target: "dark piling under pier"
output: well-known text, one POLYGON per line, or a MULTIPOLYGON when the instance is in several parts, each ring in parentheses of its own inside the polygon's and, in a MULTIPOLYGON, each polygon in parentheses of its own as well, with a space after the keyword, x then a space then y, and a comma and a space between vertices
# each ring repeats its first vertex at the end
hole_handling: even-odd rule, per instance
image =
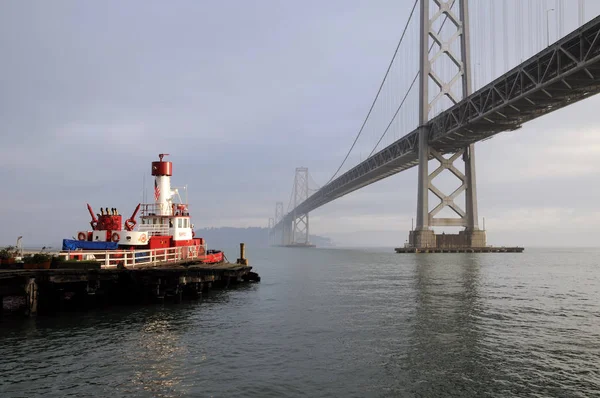
POLYGON ((178 302, 184 299, 196 299, 211 288, 225 288, 244 283, 261 281, 259 275, 251 271, 253 267, 243 264, 222 263, 218 264, 171 265, 144 268, 110 269, 71 268, 61 269, 0 269, 0 300, 3 304, 3 310, 7 301, 22 303, 18 308, 13 308, 14 312, 29 315, 51 313, 65 309, 77 308, 81 309, 106 305, 144 303, 170 299, 178 302))

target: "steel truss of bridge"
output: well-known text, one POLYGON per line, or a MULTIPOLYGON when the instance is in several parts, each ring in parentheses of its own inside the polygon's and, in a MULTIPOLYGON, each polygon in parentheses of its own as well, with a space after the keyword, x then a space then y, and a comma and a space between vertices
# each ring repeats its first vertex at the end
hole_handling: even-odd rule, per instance
POLYGON ((475 92, 452 107, 436 116, 425 125, 419 127, 324 186, 281 219, 280 223, 292 223, 293 214, 304 214, 353 191, 410 168, 418 164, 418 137, 421 129, 428 129, 429 146, 442 154, 457 152, 468 145, 488 138, 500 132, 518 129, 524 123, 596 94, 600 92, 600 15, 475 92))

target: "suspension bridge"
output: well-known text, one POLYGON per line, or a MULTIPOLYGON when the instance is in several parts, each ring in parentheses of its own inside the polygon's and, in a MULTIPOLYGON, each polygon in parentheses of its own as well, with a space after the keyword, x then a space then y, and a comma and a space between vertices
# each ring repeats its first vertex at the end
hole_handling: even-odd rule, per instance
POLYGON ((408 247, 417 251, 424 248, 483 248, 487 246, 485 230, 479 228, 475 160, 475 143, 490 138, 499 133, 519 129, 525 123, 587 98, 600 92, 600 16, 587 17, 588 0, 569 1, 569 9, 563 0, 538 0, 497 2, 476 0, 416 0, 412 6, 399 42, 372 105, 347 154, 329 181, 319 188, 312 179, 306 167, 297 168, 289 204, 284 213, 283 202, 277 202, 274 218, 268 219, 271 244, 287 246, 309 246, 309 212, 352 192, 413 167, 418 167, 416 226, 409 231, 408 247), (433 183, 444 171, 458 179, 459 187, 450 192, 444 192, 433 183), (436 234, 432 227, 463 227, 459 234, 436 234), (452 216, 441 216, 448 208, 452 216), (437 202, 430 206, 431 197, 437 202))

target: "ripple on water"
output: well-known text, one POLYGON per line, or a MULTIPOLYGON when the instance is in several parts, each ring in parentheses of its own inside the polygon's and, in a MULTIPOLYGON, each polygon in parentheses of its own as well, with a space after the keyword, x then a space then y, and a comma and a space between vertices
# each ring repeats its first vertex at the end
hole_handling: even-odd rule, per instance
POLYGON ((295 250, 273 249, 262 252, 258 268, 264 282, 247 288, 216 292, 200 302, 123 308, 26 320, 4 319, 0 331, 0 397, 54 397, 79 396, 182 397, 186 396, 271 397, 291 396, 354 397, 372 396, 465 397, 549 396, 564 397, 599 396, 600 386, 600 271, 596 263, 599 251, 549 253, 531 250, 521 255, 442 255, 402 256, 380 251, 350 250, 295 250))

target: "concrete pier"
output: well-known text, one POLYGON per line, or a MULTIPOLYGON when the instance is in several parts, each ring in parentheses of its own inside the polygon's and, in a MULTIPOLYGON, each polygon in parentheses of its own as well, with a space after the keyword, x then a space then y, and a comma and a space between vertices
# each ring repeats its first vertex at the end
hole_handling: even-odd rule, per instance
POLYGON ((457 234, 435 234, 433 230, 427 229, 425 230, 416 230, 410 231, 408 244, 404 247, 394 249, 398 253, 520 253, 524 251, 524 247, 499 247, 487 246, 485 230, 470 230, 468 229, 461 231, 457 234))
POLYGON ((395 248, 396 253, 520 253, 524 251, 524 247, 494 247, 490 246, 488 247, 453 247, 455 248, 447 247, 429 247, 419 248, 411 247, 395 248))
POLYGON ((155 267, 128 269, 99 269, 95 267, 40 269, 0 269, 0 301, 15 299, 22 304, 17 311, 29 316, 72 308, 85 308, 93 306, 151 302, 158 300, 171 299, 177 302, 187 298, 198 298, 210 288, 227 288, 233 285, 260 281, 260 277, 247 264, 247 259, 244 264, 223 263, 217 264, 167 265, 155 267))
POLYGON ((315 244, 305 243, 291 243, 293 244, 281 245, 274 245, 274 247, 283 247, 290 248, 294 247, 303 248, 315 248, 316 246, 315 244))

